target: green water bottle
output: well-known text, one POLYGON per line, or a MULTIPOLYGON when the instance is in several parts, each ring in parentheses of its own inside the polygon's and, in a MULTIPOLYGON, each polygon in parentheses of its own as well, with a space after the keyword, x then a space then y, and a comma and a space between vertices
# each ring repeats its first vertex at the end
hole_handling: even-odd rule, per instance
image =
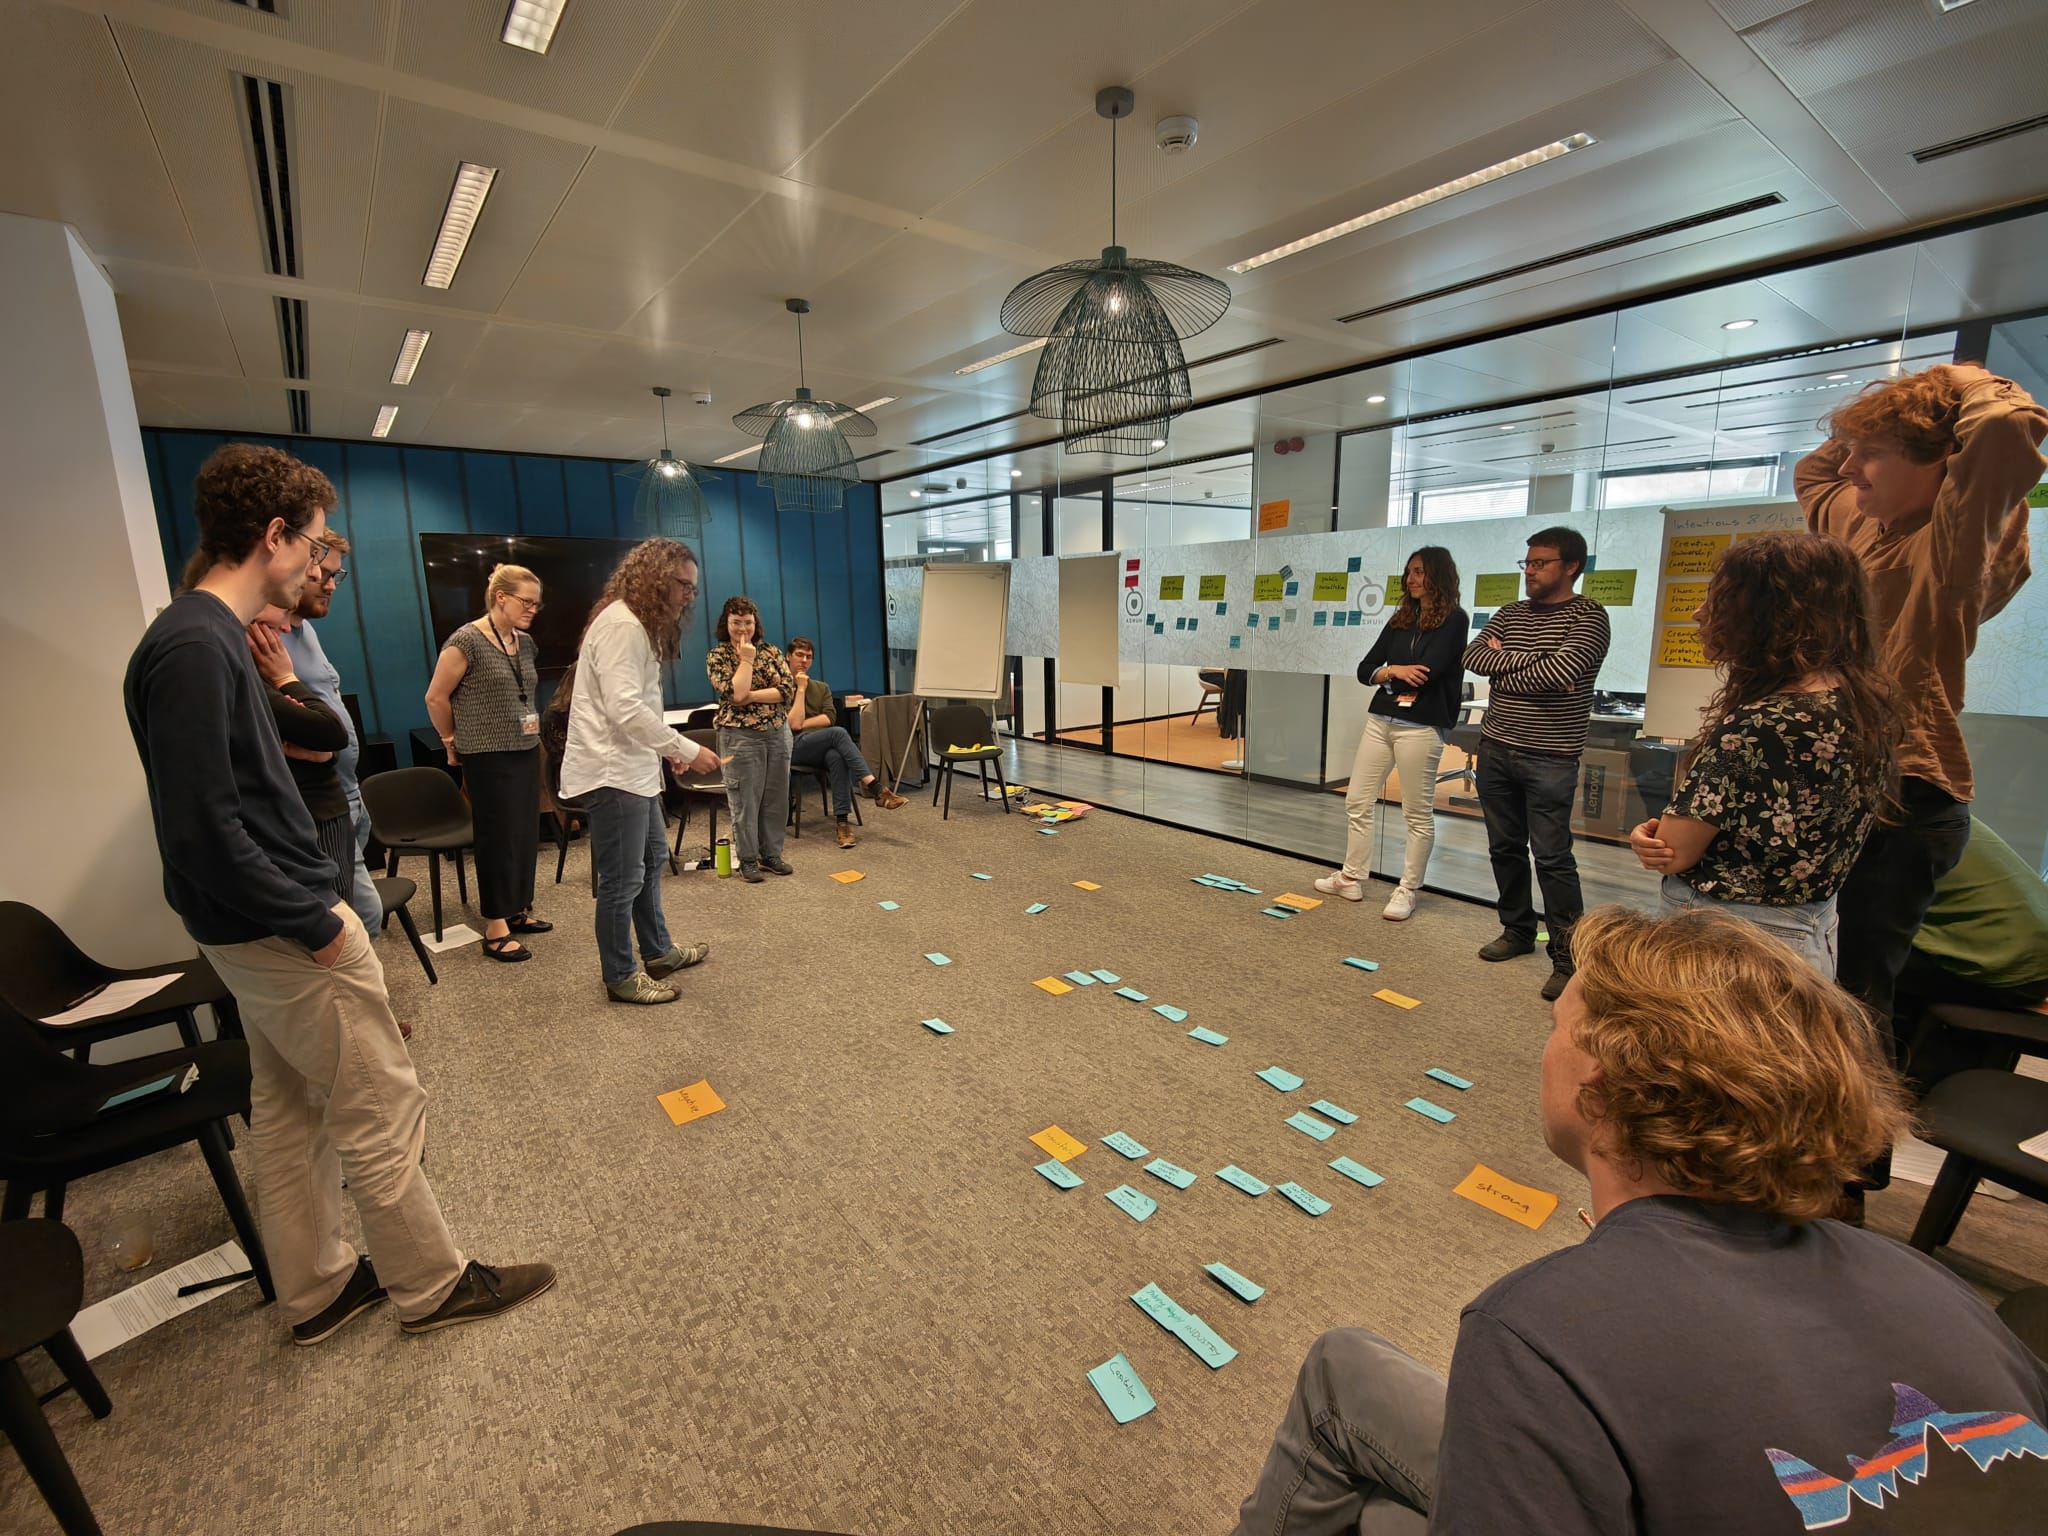
POLYGON ((716 872, 719 877, 729 877, 733 874, 732 853, 729 838, 718 838, 715 847, 715 864, 716 872))

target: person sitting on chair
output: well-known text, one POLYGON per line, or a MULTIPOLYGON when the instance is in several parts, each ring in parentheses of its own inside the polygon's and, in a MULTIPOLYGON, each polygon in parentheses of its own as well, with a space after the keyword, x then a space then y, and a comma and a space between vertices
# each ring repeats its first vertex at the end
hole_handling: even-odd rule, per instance
POLYGON ((799 635, 788 643, 787 654, 795 685, 788 719, 792 737, 791 760, 793 767, 824 768, 830 783, 839 847, 852 848, 857 843, 849 821, 856 787, 884 809, 895 809, 906 803, 904 798, 883 786, 868 765, 847 731, 838 724, 830 685, 809 675, 817 651, 812 641, 799 635))

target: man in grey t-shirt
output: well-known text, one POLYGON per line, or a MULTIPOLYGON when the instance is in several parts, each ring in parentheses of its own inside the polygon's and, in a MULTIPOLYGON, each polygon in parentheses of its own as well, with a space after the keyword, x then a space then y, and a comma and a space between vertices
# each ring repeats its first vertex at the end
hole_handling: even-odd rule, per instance
POLYGON ((1653 919, 1609 907, 1585 916, 1575 935, 1576 972, 1558 1000, 1542 1066, 1541 1117, 1550 1150, 1589 1179, 1595 1223, 1591 1236, 1507 1275, 1464 1309, 1448 1382, 1383 1339, 1358 1328, 1327 1332, 1312 1347, 1259 1481, 1239 1513, 1240 1536, 1422 1531, 1490 1536, 1766 1536, 1836 1527, 1888 1536, 2037 1532, 2048 1501, 2048 1371, 1962 1282, 1933 1260, 1888 1238, 1817 1217, 1836 1203, 1840 1184, 1906 1124, 1906 1097, 1863 1011, 1783 944, 1740 922, 1706 911, 1653 919))

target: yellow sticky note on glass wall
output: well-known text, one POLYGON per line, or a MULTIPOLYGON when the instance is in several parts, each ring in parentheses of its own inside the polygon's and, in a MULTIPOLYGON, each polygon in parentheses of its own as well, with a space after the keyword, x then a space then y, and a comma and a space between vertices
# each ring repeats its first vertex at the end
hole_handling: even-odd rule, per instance
POLYGON ((1054 1124, 1028 1139, 1062 1163, 1069 1161, 1086 1150, 1086 1146, 1054 1124))
POLYGON ((1558 1204, 1558 1196, 1510 1180, 1483 1164, 1476 1164, 1473 1170, 1455 1188, 1455 1193, 1533 1230, 1539 1229, 1558 1204))
POLYGON ((680 1125, 724 1109, 725 1103, 705 1079, 694 1084, 659 1095, 658 1100, 674 1124, 680 1125))

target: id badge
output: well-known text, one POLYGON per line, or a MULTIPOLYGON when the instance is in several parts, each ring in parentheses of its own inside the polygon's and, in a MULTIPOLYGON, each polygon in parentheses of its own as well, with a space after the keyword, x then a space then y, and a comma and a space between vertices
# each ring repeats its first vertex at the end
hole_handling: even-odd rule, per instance
POLYGON ((521 716, 520 727, 522 736, 536 736, 538 731, 538 714, 533 712, 528 712, 521 716))
POLYGON ((1397 707, 1405 709, 1413 706, 1419 696, 1414 693, 1408 693, 1397 696, 1397 707))

